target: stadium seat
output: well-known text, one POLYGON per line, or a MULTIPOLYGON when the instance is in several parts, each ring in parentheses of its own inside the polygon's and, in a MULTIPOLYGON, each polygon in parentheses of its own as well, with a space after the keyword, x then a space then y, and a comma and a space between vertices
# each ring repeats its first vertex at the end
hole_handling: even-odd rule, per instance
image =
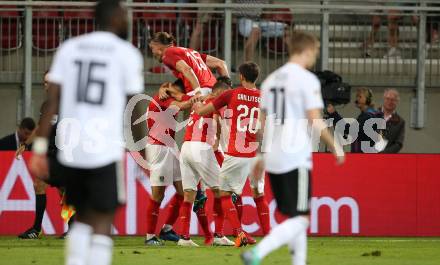
POLYGON ((136 33, 136 38, 133 34, 133 44, 137 46, 139 42, 142 48, 147 40, 152 37, 153 33, 164 31, 168 32, 176 36, 177 25, 176 20, 177 16, 175 12, 170 10, 169 8, 149 8, 147 12, 142 12, 142 10, 133 14, 134 19, 133 28, 134 33, 136 33), (160 10, 168 10, 168 12, 160 12, 160 10))
POLYGON ((92 11, 84 10, 71 10, 63 12, 65 34, 64 38, 69 38, 94 31, 95 27, 94 22, 94 15, 92 11))
MULTIPOLYGON (((20 48, 22 44, 21 22, 20 15, 19 11, 8 11, 2 10, 0 13, 0 50, 12 50, 20 48)), ((8 6, 7 8, 12 8, 8 6)))
POLYGON ((47 51, 52 51, 56 49, 59 45, 61 40, 61 17, 59 11, 37 10, 33 12, 32 38, 33 45, 34 49, 38 50, 47 51))
MULTIPOLYGON (((265 20, 284 23, 288 25, 287 29, 289 30, 289 28, 293 27, 293 17, 291 12, 290 9, 279 9, 278 12, 284 12, 282 13, 268 14, 263 17, 265 20)), ((286 45, 284 41, 284 37, 270 37, 265 41, 268 51, 277 55, 287 53, 288 50, 286 45)))

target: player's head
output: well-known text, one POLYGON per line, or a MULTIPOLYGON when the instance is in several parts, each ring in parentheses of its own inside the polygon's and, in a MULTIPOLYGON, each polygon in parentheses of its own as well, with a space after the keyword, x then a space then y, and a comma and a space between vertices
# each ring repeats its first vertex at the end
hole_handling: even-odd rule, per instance
POLYGON ((154 34, 149 43, 149 46, 152 51, 153 56, 160 62, 162 62, 162 59, 164 51, 169 47, 173 46, 175 42, 175 38, 170 34, 166 32, 158 32, 154 34))
POLYGON ((244 82, 255 84, 258 78, 260 71, 259 67, 256 63, 252 62, 245 62, 239 66, 239 71, 240 81, 243 85, 244 82))
POLYGON ((214 85, 212 89, 212 96, 215 97, 216 97, 225 91, 232 88, 230 84, 230 78, 228 77, 219 77, 218 79, 217 77, 217 81, 214 85))
POLYGON ((232 87, 232 81, 230 77, 226 76, 221 76, 216 78, 217 80, 217 82, 222 82, 226 84, 230 87, 232 87))
POLYGON ((312 34, 300 31, 293 31, 290 35, 288 40, 289 54, 291 58, 295 58, 297 60, 306 68, 312 68, 315 63, 319 53, 319 49, 320 45, 318 39, 312 34))
POLYGON ((47 92, 48 90, 48 83, 49 85, 48 75, 49 71, 47 70, 46 70, 43 76, 43 86, 45 91, 47 92))
POLYGON ((126 9, 122 6, 120 0, 99 0, 95 7, 95 17, 97 26, 100 30, 113 32, 121 38, 123 39, 127 39, 128 33, 128 21, 126 9))
POLYGON ((20 142, 25 142, 31 135, 36 126, 34 121, 32 118, 28 117, 25 117, 20 123, 18 127, 17 134, 18 137, 20 142))

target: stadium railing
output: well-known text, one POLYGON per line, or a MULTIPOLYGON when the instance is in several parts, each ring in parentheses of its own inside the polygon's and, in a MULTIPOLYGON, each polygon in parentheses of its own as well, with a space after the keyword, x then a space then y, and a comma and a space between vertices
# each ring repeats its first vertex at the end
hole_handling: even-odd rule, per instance
MULTIPOLYGON (((245 58, 244 51, 246 40, 239 23, 244 12, 261 8, 261 15, 257 22, 271 24, 258 41, 253 58, 261 67, 265 76, 285 62, 288 56, 283 37, 294 29, 310 31, 321 39, 321 57, 316 68, 332 70, 343 76, 345 80, 353 85, 378 86, 416 86, 420 82, 424 82, 426 87, 440 87, 440 45, 438 39, 438 32, 440 21, 440 7, 432 0, 420 1, 412 0, 390 1, 294 1, 280 4, 258 5, 232 4, 229 0, 224 4, 173 4, 132 1, 127 1, 127 7, 131 11, 130 30, 132 43, 143 51, 145 59, 146 80, 150 84, 157 84, 172 77, 153 59, 147 45, 148 40, 156 31, 168 31, 176 36, 178 45, 188 46, 193 32, 197 26, 198 13, 209 14, 201 32, 200 51, 225 59, 234 72, 245 58), (386 57, 389 48, 388 41, 388 18, 390 9, 397 16, 399 57, 386 57), (371 32, 373 15, 380 19, 375 37, 375 43, 368 56, 365 46, 371 32), (430 41, 429 37, 436 34, 430 41)), ((0 1, 0 33, 1 39, 0 82, 22 82, 23 73, 30 72, 34 82, 41 81, 41 75, 49 66, 54 52, 60 43, 72 36, 93 31, 95 27, 91 10, 94 2, 57 2, 55 6, 53 1, 0 1), (26 46, 26 39, 32 40, 30 51, 26 46), (31 29, 26 28, 27 18, 31 21, 31 29)))

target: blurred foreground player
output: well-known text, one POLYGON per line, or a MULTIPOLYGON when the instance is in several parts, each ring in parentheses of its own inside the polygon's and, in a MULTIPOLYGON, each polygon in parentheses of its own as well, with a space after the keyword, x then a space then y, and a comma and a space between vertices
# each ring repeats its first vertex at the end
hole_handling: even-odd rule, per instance
MULTIPOLYGON (((266 153, 260 153, 253 169, 254 176, 261 176, 264 169, 268 172, 272 188, 277 204, 278 210, 290 218, 277 226, 253 249, 242 254, 242 259, 246 265, 256 265, 271 252, 284 245, 288 245, 293 256, 293 265, 306 265, 307 247, 307 230, 309 223, 309 216, 311 189, 310 174, 312 167, 312 143, 309 129, 316 130, 321 133, 322 140, 329 146, 339 163, 344 162, 344 154, 341 147, 335 143, 333 138, 322 119, 321 114, 323 107, 320 84, 315 75, 308 71, 315 63, 319 48, 319 41, 312 35, 301 32, 293 32, 288 42, 290 58, 288 62, 269 76, 262 84, 262 100, 260 106, 264 114, 259 117, 264 127, 264 139, 259 138, 268 149, 266 153)), ((265 147, 258 150, 264 152, 265 147)))
MULTIPOLYGON (((58 153, 57 158, 62 172, 66 178, 66 202, 76 207, 77 214, 76 220, 67 237, 65 265, 111 265, 113 242, 109 235, 116 208, 125 202, 125 191, 122 170, 120 163, 124 156, 123 139, 123 114, 127 96, 143 92, 143 62, 141 54, 129 42, 125 41, 127 34, 127 13, 118 0, 98 1, 95 10, 95 16, 99 31, 70 39, 61 46, 55 55, 49 74, 48 111, 44 113, 34 141, 31 169, 37 176, 47 175, 48 165, 46 156, 50 129, 50 121, 59 108, 59 127, 56 135, 64 145, 58 153), (68 141, 72 136, 76 137, 75 146, 68 141)), ((134 138, 141 139, 146 127, 136 126, 134 138)), ((142 115, 144 111, 138 103, 135 114, 142 115)))

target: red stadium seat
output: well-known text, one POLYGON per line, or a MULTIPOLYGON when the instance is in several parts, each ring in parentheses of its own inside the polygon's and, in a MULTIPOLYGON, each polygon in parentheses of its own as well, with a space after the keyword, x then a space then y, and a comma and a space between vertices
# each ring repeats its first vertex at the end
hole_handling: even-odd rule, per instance
POLYGON ((94 21, 94 15, 93 11, 83 10, 70 10, 63 13, 64 23, 65 33, 66 31, 65 37, 68 38, 88 33, 92 32, 95 28, 94 21))
MULTIPOLYGON (((20 15, 19 11, 10 11, 2 10, 0 13, 0 50, 11 50, 20 48, 22 44, 21 22, 20 15)), ((14 8, 9 6, 7 7, 5 6, 4 8, 10 8, 8 9, 14 8)))
POLYGON ((37 10, 33 14, 32 37, 33 47, 38 50, 49 51, 55 50, 59 46, 61 39, 61 17, 59 12, 55 11, 37 10))

